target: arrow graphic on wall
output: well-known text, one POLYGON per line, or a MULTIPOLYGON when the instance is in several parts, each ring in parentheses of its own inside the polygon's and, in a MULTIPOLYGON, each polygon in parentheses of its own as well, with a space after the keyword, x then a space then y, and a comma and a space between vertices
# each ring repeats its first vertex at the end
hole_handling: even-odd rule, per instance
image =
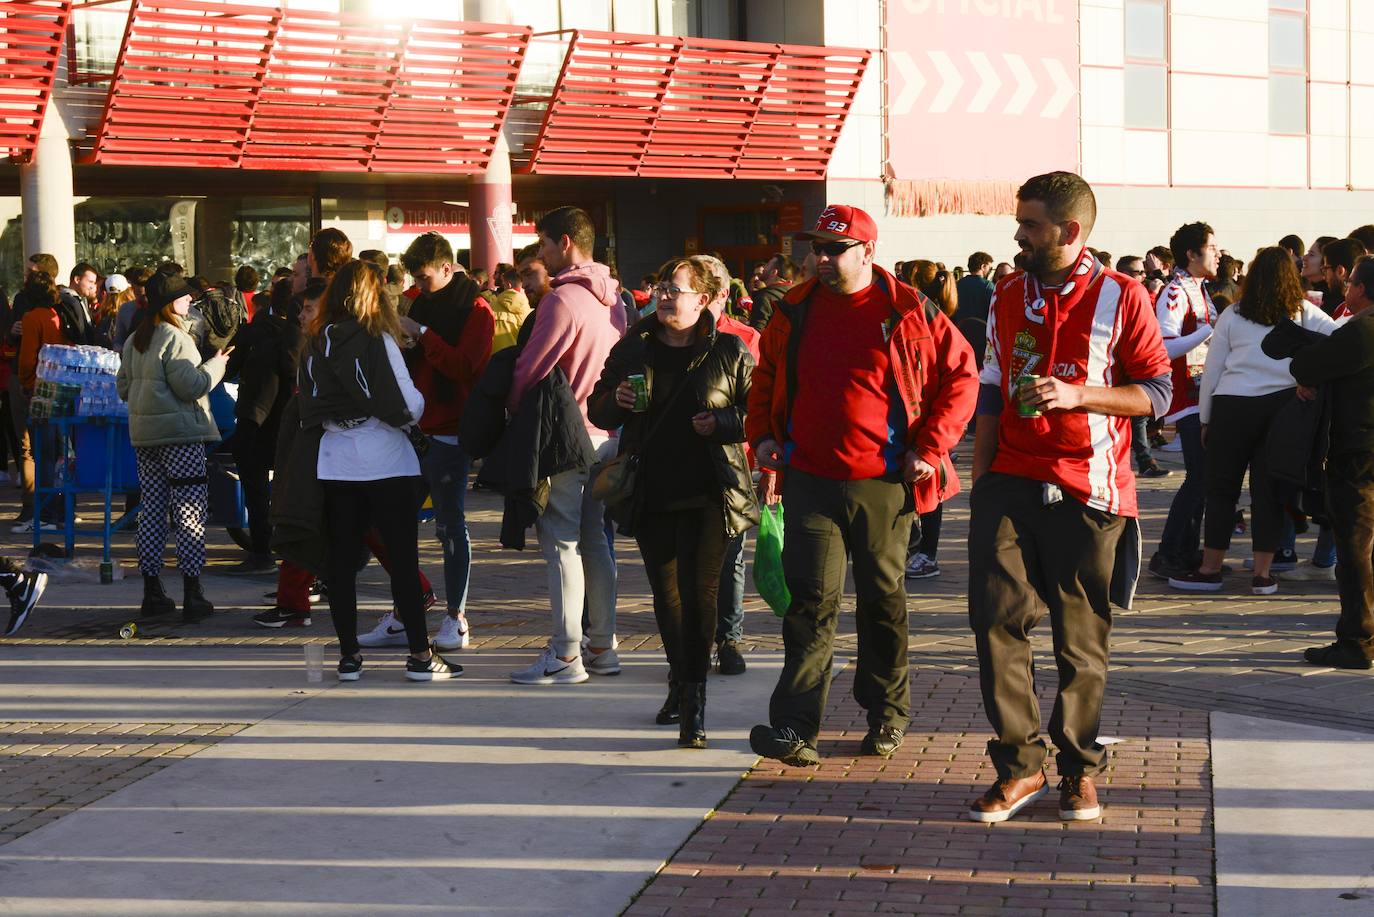
POLYGON ((1000 53, 1001 69, 995 59, 980 51, 968 51, 961 54, 934 50, 924 52, 924 59, 907 51, 891 51, 888 55, 900 92, 890 106, 890 115, 904 115, 921 110, 918 104, 925 94, 928 98, 924 113, 1019 116, 1036 116, 1048 119, 1060 118, 1078 93, 1078 88, 1069 68, 1058 58, 1028 58, 1014 53, 1000 53), (1044 102, 1037 112, 1030 106, 1039 97, 1044 102), (927 87, 935 90, 933 94, 926 94, 927 87))

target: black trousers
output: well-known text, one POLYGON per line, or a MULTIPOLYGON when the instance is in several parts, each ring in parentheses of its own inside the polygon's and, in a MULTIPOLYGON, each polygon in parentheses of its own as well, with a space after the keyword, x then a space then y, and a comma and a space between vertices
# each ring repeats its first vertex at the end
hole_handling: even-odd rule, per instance
POLYGON ((1181 442, 1185 467, 1185 476, 1171 504, 1159 545, 1159 552, 1166 558, 1188 569, 1193 567, 1203 525, 1206 494, 1205 453, 1201 441, 1201 423, 1198 415, 1194 414, 1176 421, 1176 435, 1181 442))
POLYGON ((937 558, 943 515, 943 504, 939 504, 934 511, 918 515, 908 540, 908 556, 918 552, 923 553, 933 561, 937 558))
POLYGON ((1295 395, 1292 388, 1261 396, 1214 396, 1205 452, 1206 500, 1204 544, 1207 548, 1224 551, 1229 548, 1235 525, 1235 515, 1247 467, 1250 473, 1252 516, 1251 533, 1255 552, 1273 552, 1279 547, 1283 517, 1283 509, 1268 475, 1266 441, 1273 418, 1295 395))
POLYGON ((852 558, 855 593, 858 654, 854 684, 854 697, 867 712, 869 727, 892 725, 904 730, 909 722, 908 619, 904 581, 905 554, 914 515, 910 490, 899 481, 880 478, 852 481, 829 480, 791 469, 786 474, 783 497, 786 521, 782 566, 792 602, 782 622, 785 656, 783 669, 770 702, 770 722, 776 727, 792 727, 806 742, 815 743, 830 687, 834 639, 845 582, 846 560, 852 558))
POLYGON ((1340 615, 1336 628, 1337 642, 1347 643, 1368 658, 1374 659, 1374 457, 1367 453, 1350 453, 1329 459, 1326 472, 1328 510, 1336 543, 1337 557, 1336 575, 1340 599, 1340 615))
POLYGON ((231 445, 243 490, 248 517, 252 553, 264 555, 270 554, 271 525, 269 520, 270 504, 270 472, 275 459, 276 429, 263 429, 251 421, 243 421, 237 425, 231 445))
POLYGON ((635 537, 641 552, 652 592, 656 622, 664 643, 665 654, 676 679, 687 682, 706 681, 717 623, 717 595, 727 540, 721 505, 712 504, 701 508, 661 512, 645 512, 635 524, 635 537))
POLYGON ((356 582, 359 558, 369 526, 374 529, 389 555, 391 592, 398 614, 405 628, 410 652, 417 656, 429 647, 418 564, 417 478, 399 477, 364 482, 323 481, 329 549, 325 575, 329 606, 343 657, 358 653, 356 582))
POLYGON ((1059 682, 1048 732, 1059 750, 1056 763, 1061 776, 1092 775, 1104 767, 1106 754, 1097 739, 1108 665, 1111 618, 1109 599, 1115 551, 1126 520, 1067 498, 1046 506, 1040 481, 987 472, 971 492, 969 617, 976 642, 984 707, 997 737, 987 747, 1000 778, 1031 776, 1042 768, 1048 749, 1039 734, 1040 716, 1036 695, 1030 632, 1049 612, 1059 682))

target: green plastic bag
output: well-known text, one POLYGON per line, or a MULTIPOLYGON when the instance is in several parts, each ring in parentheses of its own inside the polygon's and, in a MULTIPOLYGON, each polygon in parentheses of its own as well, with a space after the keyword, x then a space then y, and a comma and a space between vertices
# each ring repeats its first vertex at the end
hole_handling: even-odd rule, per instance
POLYGON ((784 577, 782 555, 784 540, 784 520, 783 507, 781 503, 772 506, 763 506, 755 550, 753 576, 755 589, 779 618, 784 616, 790 604, 791 597, 784 577))

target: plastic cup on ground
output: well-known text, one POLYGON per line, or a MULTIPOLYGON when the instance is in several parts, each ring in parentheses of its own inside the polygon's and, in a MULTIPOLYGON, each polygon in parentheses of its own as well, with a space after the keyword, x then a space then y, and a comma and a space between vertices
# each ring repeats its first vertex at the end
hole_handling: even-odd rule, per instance
POLYGON ((321 683, 323 679, 323 645, 315 643, 304 645, 304 656, 306 667, 306 682, 311 683, 321 683))

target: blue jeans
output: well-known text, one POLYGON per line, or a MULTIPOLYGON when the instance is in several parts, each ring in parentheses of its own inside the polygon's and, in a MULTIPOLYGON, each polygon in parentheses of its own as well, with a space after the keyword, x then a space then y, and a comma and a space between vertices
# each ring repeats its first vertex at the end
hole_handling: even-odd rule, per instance
POLYGON ((743 627, 743 602, 745 583, 745 569, 744 550, 746 533, 740 533, 727 543, 722 563, 717 598, 717 625, 715 639, 717 644, 727 641, 738 641, 742 639, 743 627))
MULTIPOLYGON (((1327 526, 1320 526, 1311 562, 1313 566, 1327 568, 1333 566, 1336 562, 1335 536, 1333 530, 1327 526)), ((1283 524, 1280 549, 1296 553, 1296 531, 1293 521, 1285 514, 1283 524)))
POLYGON ((1152 460, 1147 429, 1147 416, 1140 415, 1131 418, 1131 452, 1134 459, 1137 471, 1143 470, 1152 460))
POLYGON ((1199 547, 1206 493, 1203 447, 1201 441, 1201 424, 1197 414, 1179 420, 1176 424, 1176 434, 1181 439, 1185 468, 1185 477, 1171 505, 1159 546, 1159 551, 1165 558, 1191 568, 1199 547))
POLYGON ((433 506, 435 522, 435 536, 443 550, 445 594, 447 607, 450 611, 465 612, 471 570, 471 543, 464 513, 465 497, 471 460, 461 447, 441 442, 431 437, 428 451, 421 461, 421 471, 428 485, 433 506))

